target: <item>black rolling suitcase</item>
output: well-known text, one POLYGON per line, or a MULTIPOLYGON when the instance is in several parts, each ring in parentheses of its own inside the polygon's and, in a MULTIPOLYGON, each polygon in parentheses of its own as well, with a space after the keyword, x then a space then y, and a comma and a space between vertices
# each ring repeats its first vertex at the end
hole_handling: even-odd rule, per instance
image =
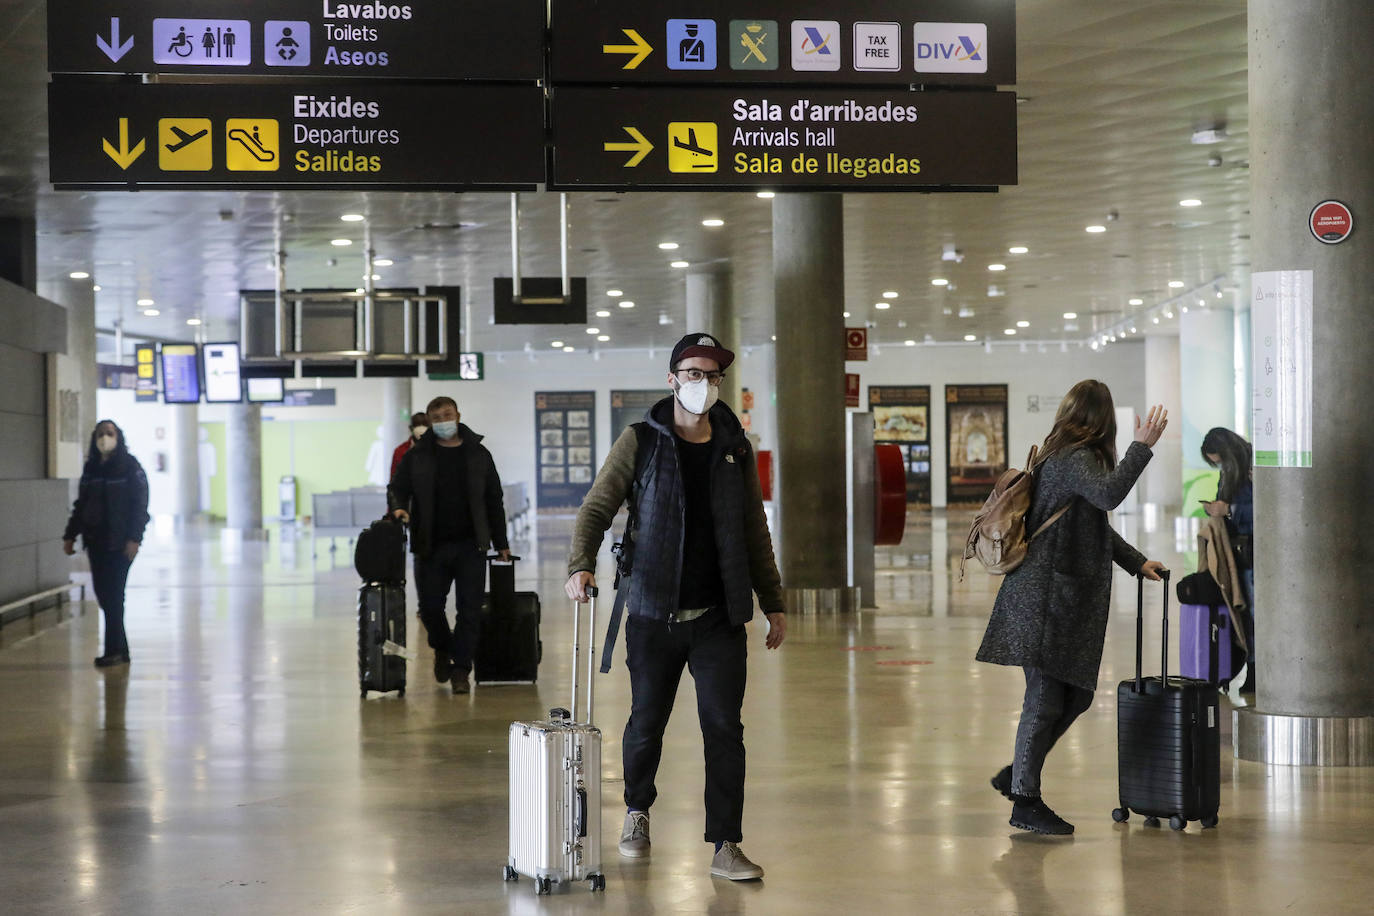
POLYGON ((1146 826, 1157 826, 1161 817, 1169 817, 1171 828, 1181 831, 1189 821, 1200 821, 1205 828, 1217 826, 1220 800, 1220 755, 1218 687, 1208 681, 1168 677, 1168 576, 1164 573, 1162 676, 1142 677, 1144 578, 1139 579, 1136 643, 1136 678, 1120 682, 1118 689, 1119 808, 1113 811, 1113 819, 1123 823, 1133 811, 1146 817, 1146 826))
POLYGON ((395 692, 404 697, 406 682, 405 557, 406 538, 404 525, 387 517, 374 523, 359 536, 355 553, 355 567, 364 581, 359 593, 358 610, 358 665, 360 693, 365 697, 369 691, 395 692))
POLYGON ((495 558, 489 558, 489 592, 485 595, 480 617, 480 634, 474 657, 474 678, 478 684, 536 683, 542 653, 542 644, 539 631, 541 615, 540 599, 537 593, 530 591, 516 592, 515 587, 515 563, 520 557, 513 557, 509 563, 495 558))

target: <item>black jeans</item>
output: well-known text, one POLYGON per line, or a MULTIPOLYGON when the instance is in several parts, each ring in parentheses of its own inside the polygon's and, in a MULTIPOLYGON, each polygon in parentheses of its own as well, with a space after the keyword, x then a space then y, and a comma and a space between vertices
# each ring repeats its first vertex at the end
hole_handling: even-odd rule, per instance
POLYGON ((1055 679, 1036 668, 1024 668, 1026 686, 1021 717, 1017 732, 1013 765, 1011 791, 1015 795, 1038 799, 1041 794, 1041 772, 1048 753, 1076 719, 1092 705, 1093 692, 1055 679))
POLYGON ((94 590, 105 619, 105 655, 129 655, 129 650, 124 622, 125 610, 125 593, 128 574, 132 563, 122 550, 90 549, 88 555, 92 574, 94 590))
POLYGON ((630 614, 626 622, 627 665, 631 674, 632 710, 623 735, 624 796, 627 807, 647 811, 657 798, 655 779, 661 757, 663 736, 672 710, 684 664, 695 681, 699 722, 704 741, 706 842, 741 842, 745 771, 745 752, 741 714, 746 685, 747 647, 745 626, 732 624, 724 607, 715 607, 697 619, 682 624, 630 614))
POLYGON ((436 544, 428 557, 415 557, 415 577, 419 603, 419 613, 427 631, 429 646, 437 652, 447 652, 458 672, 469 672, 479 636, 480 614, 486 578, 486 553, 472 541, 436 544), (451 629, 447 617, 446 604, 450 585, 455 589, 455 621, 451 629))

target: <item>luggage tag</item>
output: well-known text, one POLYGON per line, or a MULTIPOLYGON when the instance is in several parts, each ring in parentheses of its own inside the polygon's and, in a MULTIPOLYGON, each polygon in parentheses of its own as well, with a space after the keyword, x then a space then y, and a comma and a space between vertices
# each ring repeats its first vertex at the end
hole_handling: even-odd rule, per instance
POLYGON ((417 652, 388 639, 382 643, 382 651, 384 655, 390 655, 399 656, 414 661, 417 657, 417 652))

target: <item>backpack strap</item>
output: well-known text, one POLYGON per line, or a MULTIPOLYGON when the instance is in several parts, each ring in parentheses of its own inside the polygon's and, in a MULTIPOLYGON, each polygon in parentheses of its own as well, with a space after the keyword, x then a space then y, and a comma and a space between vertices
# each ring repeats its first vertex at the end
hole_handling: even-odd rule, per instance
POLYGON ((604 641, 600 669, 602 673, 608 673, 611 668, 614 648, 618 635, 628 592, 628 586, 623 586, 623 580, 630 576, 633 568, 633 533, 637 526, 637 510, 639 498, 643 489, 644 474, 657 449, 659 434, 646 422, 632 423, 636 436, 636 450, 635 469, 630 492, 627 498, 628 520, 620 543, 613 546, 613 552, 616 556, 616 574, 615 579, 616 597, 608 623, 606 637, 604 641))
POLYGON ((1059 519, 1066 514, 1071 507, 1073 501, 1071 500, 1055 512, 1029 537, 1028 542, 1032 541, 1059 519))

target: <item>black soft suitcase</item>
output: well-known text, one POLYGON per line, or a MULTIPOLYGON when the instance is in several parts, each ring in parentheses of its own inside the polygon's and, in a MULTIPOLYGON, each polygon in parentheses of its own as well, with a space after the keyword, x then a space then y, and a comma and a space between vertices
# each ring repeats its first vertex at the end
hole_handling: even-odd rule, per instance
POLYGON ((540 599, 537 593, 530 591, 516 592, 515 586, 514 563, 520 557, 513 557, 509 563, 492 557, 489 561, 489 592, 485 595, 480 617, 480 634, 474 658, 474 678, 478 684, 536 683, 542 654, 542 645, 539 632, 541 613, 540 599))
POLYGON ((361 587, 359 595, 359 629, 358 650, 359 682, 361 694, 365 697, 369 690, 381 692, 395 691, 404 696, 406 684, 406 659, 404 653, 406 643, 405 586, 370 583, 361 587))
POLYGON ((1181 831, 1189 821, 1200 821, 1205 828, 1217 825, 1220 801, 1220 759, 1219 704, 1217 687, 1208 681, 1168 677, 1168 581, 1166 572, 1163 605, 1163 651, 1160 677, 1142 677, 1144 578, 1139 580, 1136 643, 1136 678, 1120 682, 1118 690, 1119 807, 1112 812, 1117 822, 1126 821, 1132 811, 1146 816, 1146 826, 1157 826, 1161 817, 1169 817, 1171 828, 1181 831))

